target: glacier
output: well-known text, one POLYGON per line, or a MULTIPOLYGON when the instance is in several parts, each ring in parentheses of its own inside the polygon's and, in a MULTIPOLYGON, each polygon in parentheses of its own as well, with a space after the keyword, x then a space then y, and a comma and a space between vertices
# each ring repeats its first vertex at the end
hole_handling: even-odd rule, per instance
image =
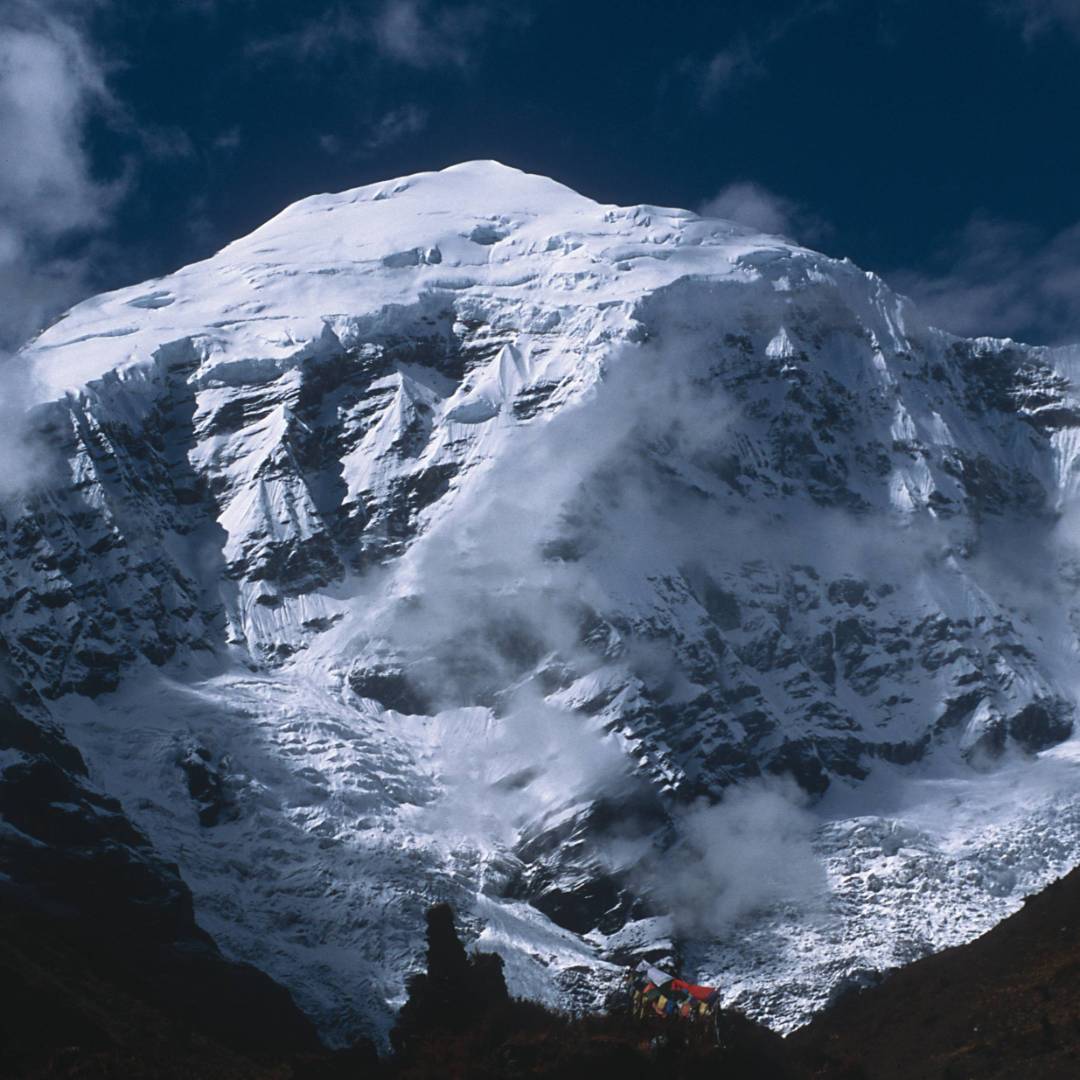
MULTIPOLYGON (((10 664, 40 697, 36 722, 77 746, 90 773, 191 887, 198 921, 225 951, 282 981, 332 1042, 386 1031, 415 964, 425 906, 449 899, 479 946, 503 954, 512 991, 574 1009, 599 1005, 633 957, 676 963, 782 1031, 874 973, 979 934, 1080 859, 1076 751, 1078 350, 954 336, 934 328, 877 276, 779 238, 674 208, 602 206, 551 180, 484 161, 300 201, 203 263, 80 303, 8 363, 0 518, 0 637, 10 664)), ((7 746, 0 780, 38 749, 7 746)))

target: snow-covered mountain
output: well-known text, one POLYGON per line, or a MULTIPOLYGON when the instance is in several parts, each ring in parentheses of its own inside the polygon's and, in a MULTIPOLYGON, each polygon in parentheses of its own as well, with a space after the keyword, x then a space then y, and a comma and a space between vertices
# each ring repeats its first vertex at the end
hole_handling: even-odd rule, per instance
MULTIPOLYGON (((448 898, 507 960, 512 989, 565 1004, 597 1000, 628 956, 671 954, 751 1011, 789 1027, 847 980, 973 935, 1017 907, 1023 895, 1080 860, 1074 731, 1079 566, 1073 532, 1080 425, 1080 351, 957 338, 931 328, 876 276, 780 239, 676 209, 602 206, 552 181, 484 161, 299 202, 202 264, 82 303, 23 350, 5 371, 19 408, 5 414, 0 633, 17 675, 33 684, 53 727, 82 752, 93 780, 183 873, 199 920, 225 950, 276 976, 334 1039, 386 1024, 414 960, 424 906, 448 898)), ((8 741, 3 780, 46 747, 8 741)))

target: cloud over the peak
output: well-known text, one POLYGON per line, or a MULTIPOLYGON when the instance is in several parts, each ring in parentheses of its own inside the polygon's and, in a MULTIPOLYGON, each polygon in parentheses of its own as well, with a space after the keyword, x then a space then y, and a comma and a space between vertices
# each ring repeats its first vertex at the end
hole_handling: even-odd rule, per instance
POLYGON ((903 270, 890 275, 890 282, 915 300, 929 322, 958 334, 1006 336, 1041 344, 1080 343, 1080 221, 1049 236, 1034 226, 977 215, 939 252, 936 271, 903 270))
POLYGON ((778 194, 753 181, 736 181, 727 185, 700 207, 700 213, 704 216, 729 220, 764 233, 784 235, 805 242, 813 242, 828 234, 829 230, 827 223, 794 201, 778 194))
POLYGON ((763 76, 766 72, 757 55, 757 51, 753 43, 744 35, 703 61, 686 60, 683 64, 683 70, 696 83, 699 102, 703 105, 708 105, 724 91, 744 81, 763 76))
POLYGON ((477 4, 452 5, 431 3, 427 0, 388 0, 373 24, 374 37, 380 51, 386 57, 419 68, 442 66, 465 66, 478 37, 487 27, 492 15, 491 5, 477 4))
POLYGON ((291 62, 311 62, 329 59, 342 52, 368 43, 371 37, 369 21, 348 8, 334 6, 310 15, 292 29, 269 35, 253 37, 247 42, 246 51, 250 57, 264 60, 287 59, 291 62))
POLYGON ((373 125, 365 147, 369 151, 374 151, 424 129, 428 120, 428 114, 426 110, 414 104, 408 103, 385 112, 373 125))
POLYGON ((808 22, 836 12, 838 0, 801 0, 782 14, 774 16, 756 26, 738 33, 724 46, 705 58, 684 58, 680 65, 680 71, 696 88, 696 94, 700 105, 708 107, 727 90, 751 80, 768 76, 769 70, 766 58, 772 49, 808 22))
POLYGON ((1057 29, 1063 29, 1080 38, 1080 2, 1076 0, 1006 0, 998 9, 1005 15, 1020 25, 1024 39, 1030 43, 1050 31, 1057 29))
POLYGON ((77 26, 42 7, 14 3, 0 9, 0 350, 12 347, 39 326, 42 319, 70 301, 80 291, 83 268, 79 260, 59 250, 75 235, 84 235, 103 226, 118 195, 118 187, 100 182, 94 177, 84 143, 85 122, 92 111, 109 106, 109 98, 102 65, 77 26))
POLYGON ((248 46, 249 55, 266 58, 322 60, 359 48, 383 60, 420 70, 467 67, 487 35, 499 29, 517 27, 528 21, 528 4, 513 5, 501 0, 386 0, 362 12, 336 3, 309 15, 292 30, 253 40, 248 46))

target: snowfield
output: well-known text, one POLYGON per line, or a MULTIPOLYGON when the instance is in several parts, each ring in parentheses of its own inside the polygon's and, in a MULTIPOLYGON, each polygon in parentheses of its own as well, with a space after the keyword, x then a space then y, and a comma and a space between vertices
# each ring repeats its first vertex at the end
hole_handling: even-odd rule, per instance
POLYGON ((1080 859, 1076 739, 1078 351, 953 337, 930 327, 876 276, 777 238, 673 208, 600 206, 555 182, 489 162, 474 162, 299 202, 204 263, 81 303, 14 358, 24 419, 0 438, 0 451, 22 474, 5 478, 2 509, 0 637, 104 789, 192 887, 198 919, 225 950, 281 980, 332 1041, 386 1032, 420 954, 424 907, 449 899, 480 946, 503 954, 512 991, 576 1009, 597 1006, 638 956, 671 963, 783 1031, 873 973, 978 935, 1080 859))

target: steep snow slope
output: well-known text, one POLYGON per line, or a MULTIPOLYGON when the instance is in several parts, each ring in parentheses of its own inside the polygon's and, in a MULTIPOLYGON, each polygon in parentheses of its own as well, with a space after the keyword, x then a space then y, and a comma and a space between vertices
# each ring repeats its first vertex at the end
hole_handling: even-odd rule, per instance
POLYGON ((438 895, 468 911, 481 938, 505 953, 515 987, 554 1000, 593 1000, 633 951, 675 951, 776 1024, 790 1024, 846 977, 975 934, 1076 858, 1071 743, 1075 705, 1076 353, 936 332, 875 276, 788 243, 675 209, 602 207, 547 179, 477 162, 298 203, 208 261, 80 305, 18 355, 38 448, 33 478, 5 506, 0 561, 9 599, 0 609, 0 634, 96 775, 190 882, 201 921, 227 949, 284 980, 330 1033, 347 1037, 362 1010, 379 1027, 400 995, 425 904, 438 895))

